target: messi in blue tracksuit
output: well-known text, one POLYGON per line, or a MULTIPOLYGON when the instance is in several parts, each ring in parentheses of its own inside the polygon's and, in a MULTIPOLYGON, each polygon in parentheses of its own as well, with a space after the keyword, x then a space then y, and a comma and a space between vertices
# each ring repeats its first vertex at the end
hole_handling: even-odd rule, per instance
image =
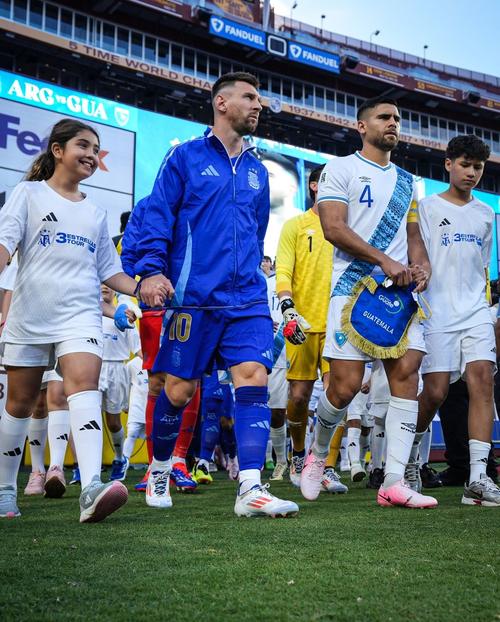
MULTIPOLYGON (((298 506, 276 499, 261 486, 260 471, 264 462, 270 423, 270 412, 267 402, 267 374, 272 370, 273 350, 273 326, 267 302, 266 278, 260 268, 270 209, 268 172, 242 137, 256 130, 261 106, 253 76, 246 74, 231 74, 218 79, 213 88, 214 127, 203 136, 172 147, 163 161, 145 210, 137 251, 136 273, 141 276, 142 294, 149 303, 174 289, 171 307, 167 312, 163 340, 153 371, 166 371, 167 415, 160 421, 154 420, 154 433, 167 438, 170 434, 169 424, 176 419, 196 387, 196 381, 214 369, 231 369, 235 388, 235 429, 240 467, 240 486, 235 508, 236 514, 246 516, 296 513, 298 506)), ((146 502, 157 507, 171 507, 162 504, 163 485, 156 487, 156 483, 168 469, 168 456, 154 449, 149 500, 146 491, 146 502)))

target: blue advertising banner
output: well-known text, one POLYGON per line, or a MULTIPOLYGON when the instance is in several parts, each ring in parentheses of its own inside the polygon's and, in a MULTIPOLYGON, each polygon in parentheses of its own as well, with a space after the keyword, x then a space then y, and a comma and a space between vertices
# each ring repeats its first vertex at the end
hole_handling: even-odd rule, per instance
POLYGON ((137 109, 105 99, 67 89, 3 71, 0 71, 0 97, 46 109, 65 115, 76 116, 80 118, 133 131, 137 131, 137 109))
POLYGON ((261 50, 266 51, 266 36, 264 32, 221 17, 212 15, 210 18, 209 29, 210 33, 237 43, 261 50))
POLYGON ((340 58, 338 55, 316 49, 294 41, 288 45, 288 58, 293 61, 298 62, 321 69, 335 73, 340 73, 340 58))

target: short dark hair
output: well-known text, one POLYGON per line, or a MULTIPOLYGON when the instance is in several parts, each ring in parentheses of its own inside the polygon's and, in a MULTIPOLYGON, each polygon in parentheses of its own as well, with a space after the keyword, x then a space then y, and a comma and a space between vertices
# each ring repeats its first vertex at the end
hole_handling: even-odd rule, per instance
POLYGON ((266 260, 272 263, 272 258, 269 256, 265 255, 262 257, 262 261, 266 260))
POLYGON ((490 155, 490 147, 476 135, 471 134, 469 135, 459 135, 450 140, 447 146, 445 157, 451 160, 464 156, 468 159, 486 162, 490 155))
POLYGON ((234 72, 230 73, 226 73, 219 77, 213 85, 211 95, 213 100, 222 88, 228 85, 233 85, 236 81, 245 82, 258 89, 260 85, 259 81, 256 76, 247 72, 234 72))
POLYGON ((365 100, 358 108, 357 113, 357 120, 359 121, 367 110, 372 109, 381 104, 388 104, 393 105, 399 108, 399 106, 396 100, 382 96, 378 96, 370 99, 365 100))
POLYGON ((313 202, 315 201, 315 193, 310 187, 311 182, 316 182, 319 180, 321 173, 323 170, 325 166, 325 164, 318 166, 311 171, 309 177, 308 181, 309 193, 310 197, 313 202))

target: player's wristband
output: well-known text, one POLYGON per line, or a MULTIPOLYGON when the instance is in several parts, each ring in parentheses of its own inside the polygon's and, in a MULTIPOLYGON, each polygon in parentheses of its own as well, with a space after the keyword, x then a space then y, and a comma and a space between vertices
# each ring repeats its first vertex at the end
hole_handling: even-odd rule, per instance
POLYGON ((284 297, 280 302, 280 307, 282 314, 287 310, 291 308, 295 308, 295 305, 291 297, 284 297))
POLYGON ((141 284, 142 278, 137 284, 132 295, 140 301, 141 300, 140 296, 141 284))

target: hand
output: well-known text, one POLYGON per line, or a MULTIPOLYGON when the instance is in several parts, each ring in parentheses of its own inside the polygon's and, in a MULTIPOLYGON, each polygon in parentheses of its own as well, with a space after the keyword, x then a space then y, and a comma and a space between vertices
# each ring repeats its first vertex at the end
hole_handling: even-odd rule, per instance
POLYGON ((114 320, 115 325, 119 330, 123 331, 127 329, 132 329, 135 325, 135 321, 142 316, 141 310, 134 303, 130 302, 126 304, 120 304, 115 311, 114 320))
POLYGON ((410 267, 404 265, 394 260, 387 256, 385 256, 383 261, 379 264, 384 273, 392 280, 393 284, 402 287, 410 285, 413 279, 410 267))
POLYGON ((426 270, 421 266, 417 264, 411 264, 410 266, 412 275, 412 279, 416 284, 415 293, 419 293, 423 291, 427 288, 429 282, 430 276, 430 271, 426 270))
POLYGON ((280 303, 281 309, 283 314, 284 326, 283 334, 289 342, 295 345, 300 345, 305 342, 307 336, 305 331, 311 328, 309 323, 295 309, 293 301, 291 298, 284 298, 280 303))
POLYGON ((169 279, 160 273, 143 279, 140 283, 140 300, 150 307, 162 307, 166 299, 171 299, 175 291, 169 279))
POLYGON ((363 394, 368 394, 370 390, 370 381, 369 381, 366 383, 362 384, 360 391, 363 394))

